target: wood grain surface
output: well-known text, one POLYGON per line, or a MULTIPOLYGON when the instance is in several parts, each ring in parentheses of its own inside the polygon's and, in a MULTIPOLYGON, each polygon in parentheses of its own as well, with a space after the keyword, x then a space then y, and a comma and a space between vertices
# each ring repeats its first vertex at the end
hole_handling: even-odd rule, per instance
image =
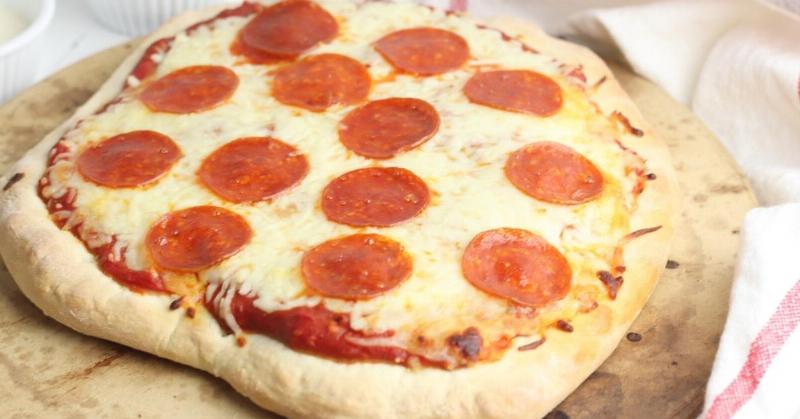
MULTIPOLYGON (((670 259, 674 261, 661 280, 649 302, 613 356, 549 416, 556 418, 695 418, 701 408, 705 386, 727 310, 730 285, 739 241, 738 229, 746 211, 757 204, 746 181, 722 146, 694 115, 656 86, 615 65, 614 73, 671 150, 684 197, 683 209, 670 259)), ((205 373, 105 341, 83 336, 48 318, 24 298, 2 264, 0 269, 0 418, 57 417, 70 418, 241 418, 274 417, 238 394, 225 383, 205 373)), ((134 46, 127 44, 97 54, 63 70, 25 92, 0 109, 0 172, 88 99, 134 46)))

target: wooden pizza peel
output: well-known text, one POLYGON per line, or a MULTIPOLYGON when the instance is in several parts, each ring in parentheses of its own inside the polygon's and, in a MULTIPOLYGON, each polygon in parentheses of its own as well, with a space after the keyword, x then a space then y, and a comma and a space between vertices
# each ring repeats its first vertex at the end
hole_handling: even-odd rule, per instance
MULTIPOLYGON (((554 412, 551 417, 694 418, 700 411, 706 384, 727 310, 730 287, 739 240, 739 227, 745 213, 757 203, 743 175, 715 137, 689 110, 669 97, 662 89, 619 66, 611 66, 616 76, 670 149, 684 198, 682 214, 676 228, 677 236, 670 256, 672 260, 649 302, 615 353, 554 412)), ((43 315, 17 288, 4 265, 0 267, 0 417, 27 418, 55 417, 74 418, 165 418, 198 417, 251 418, 272 416, 211 375, 112 343, 78 334, 43 315)), ((0 109, 0 172, 6 168, 89 98, 135 45, 126 44, 100 53, 64 69, 26 91, 0 109)))

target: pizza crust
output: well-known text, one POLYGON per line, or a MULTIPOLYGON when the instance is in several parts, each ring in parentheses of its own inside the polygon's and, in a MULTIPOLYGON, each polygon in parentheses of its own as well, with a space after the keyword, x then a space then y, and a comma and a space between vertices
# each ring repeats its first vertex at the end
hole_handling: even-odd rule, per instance
POLYGON ((607 77, 591 96, 605 114, 620 110, 644 135, 631 144, 658 177, 649 183, 639 199, 639 210, 631 216, 632 229, 661 226, 660 230, 635 240, 625 247, 625 283, 615 302, 575 317, 573 334, 549 329, 546 344, 532 351, 509 350, 500 361, 452 371, 429 369, 412 370, 401 366, 367 362, 347 363, 296 352, 269 338, 252 334, 244 347, 237 346, 233 336, 224 336, 217 322, 203 309, 191 320, 179 310, 169 311, 170 296, 135 293, 105 276, 81 243, 71 234, 56 227, 36 192, 36 183, 43 174, 49 150, 70 127, 103 106, 120 91, 128 75, 150 43, 217 14, 221 7, 181 15, 152 34, 129 56, 86 104, 32 149, 3 176, 3 183, 15 173, 25 173, 23 178, 0 196, 0 251, 22 292, 49 316, 82 333, 116 342, 218 375, 262 407, 290 417, 416 417, 467 417, 530 418, 544 415, 568 395, 610 355, 650 295, 666 261, 678 207, 677 187, 667 148, 656 136, 603 62, 588 49, 552 38, 526 22, 499 20, 493 26, 515 35, 566 63, 581 64, 590 84, 607 77))

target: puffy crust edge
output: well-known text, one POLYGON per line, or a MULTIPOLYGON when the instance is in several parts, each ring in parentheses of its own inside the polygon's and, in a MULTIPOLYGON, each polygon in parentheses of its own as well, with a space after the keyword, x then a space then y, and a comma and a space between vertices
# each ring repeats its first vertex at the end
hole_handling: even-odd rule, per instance
POLYGON ((229 382, 233 387, 265 408, 287 416, 320 417, 479 417, 528 418, 544 415, 569 394, 609 356, 647 300, 661 272, 669 250, 678 199, 675 177, 666 146, 658 140, 604 63, 588 49, 554 39, 527 23, 504 20, 493 25, 514 34, 566 63, 582 64, 589 81, 607 78, 592 97, 606 114, 618 109, 645 133, 632 144, 659 178, 648 183, 632 221, 633 229, 662 225, 661 229, 638 239, 626 246, 626 281, 615 302, 575 318, 573 334, 552 330, 547 333, 547 343, 536 350, 521 352, 512 349, 498 362, 452 371, 429 369, 414 370, 388 364, 339 362, 296 352, 268 338, 252 334, 246 347, 238 348, 232 336, 225 336, 210 315, 202 309, 193 320, 168 308, 169 296, 137 294, 101 274, 93 258, 76 238, 56 227, 36 193, 36 183, 43 173, 48 151, 72 125, 100 108, 117 93, 148 44, 218 13, 221 7, 180 15, 151 35, 127 58, 89 101, 11 167, 4 180, 19 171, 27 175, 0 197, 0 251, 22 292, 49 316, 82 333, 117 342, 209 372, 229 382))

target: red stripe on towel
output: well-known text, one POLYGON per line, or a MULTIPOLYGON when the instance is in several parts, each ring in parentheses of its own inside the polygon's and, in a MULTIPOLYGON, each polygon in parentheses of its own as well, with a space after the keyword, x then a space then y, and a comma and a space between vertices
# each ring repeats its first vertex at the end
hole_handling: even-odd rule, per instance
POLYGON ((707 419, 726 419, 732 417, 752 396, 776 354, 780 351, 787 339, 797 327, 800 322, 800 282, 799 280, 783 299, 767 323, 750 346, 747 359, 736 378, 715 398, 707 414, 707 419))
POLYGON ((463 12, 467 10, 468 6, 468 0, 450 0, 449 10, 460 12, 463 12))

